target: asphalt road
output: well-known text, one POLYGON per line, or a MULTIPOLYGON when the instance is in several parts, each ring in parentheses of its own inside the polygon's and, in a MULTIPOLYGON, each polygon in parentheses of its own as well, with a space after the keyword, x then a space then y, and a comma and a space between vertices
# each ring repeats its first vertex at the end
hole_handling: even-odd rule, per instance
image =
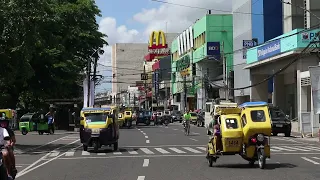
POLYGON ((112 152, 110 147, 106 147, 97 153, 89 152, 83 152, 77 133, 59 132, 54 135, 40 135, 33 133, 23 136, 17 133, 16 161, 19 173, 17 179, 26 180, 99 180, 103 179, 114 180, 202 180, 216 179, 233 180, 262 179, 285 180, 289 179, 302 180, 307 180, 320 179, 320 172, 318 172, 320 165, 320 148, 319 144, 305 141, 299 138, 278 136, 271 138, 272 150, 271 159, 268 160, 266 169, 262 170, 257 167, 249 167, 248 162, 244 160, 239 156, 227 156, 221 157, 213 167, 208 167, 205 157, 205 149, 208 138, 205 133, 205 129, 201 127, 191 126, 191 132, 190 136, 184 136, 182 125, 177 123, 167 126, 141 126, 131 129, 120 129, 119 152, 112 152))

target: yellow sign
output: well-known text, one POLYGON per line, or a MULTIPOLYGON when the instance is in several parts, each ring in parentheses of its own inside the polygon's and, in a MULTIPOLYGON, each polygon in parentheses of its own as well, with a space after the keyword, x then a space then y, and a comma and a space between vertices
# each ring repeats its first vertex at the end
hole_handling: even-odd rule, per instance
POLYGON ((180 72, 181 76, 183 77, 189 75, 190 75, 191 69, 190 67, 185 69, 181 71, 180 72))
POLYGON ((149 45, 149 49, 156 49, 167 48, 167 46, 165 34, 163 31, 152 31, 151 36, 150 34, 149 45), (160 38, 161 36, 162 44, 160 44, 160 43, 160 38), (155 43, 154 45, 154 41, 155 39, 155 43))

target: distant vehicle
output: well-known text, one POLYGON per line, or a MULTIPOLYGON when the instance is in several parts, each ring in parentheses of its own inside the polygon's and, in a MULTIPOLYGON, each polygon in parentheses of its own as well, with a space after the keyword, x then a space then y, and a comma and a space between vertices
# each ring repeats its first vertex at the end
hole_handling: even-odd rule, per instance
POLYGON ((171 121, 171 122, 180 121, 178 122, 182 123, 182 113, 179 111, 173 111, 171 115, 172 120, 171 121))
POLYGON ((198 114, 194 112, 189 113, 191 114, 191 124, 192 122, 195 126, 197 124, 198 114))
POLYGON ((204 127, 205 122, 204 115, 203 117, 202 113, 198 113, 197 118, 197 126, 200 127, 198 126, 204 127))
POLYGON ((284 133, 286 137, 290 137, 291 133, 291 131, 292 127, 291 122, 288 115, 284 115, 286 114, 278 107, 274 107, 276 106, 269 105, 269 112, 271 117, 272 125, 272 135, 277 136, 278 133, 284 133))

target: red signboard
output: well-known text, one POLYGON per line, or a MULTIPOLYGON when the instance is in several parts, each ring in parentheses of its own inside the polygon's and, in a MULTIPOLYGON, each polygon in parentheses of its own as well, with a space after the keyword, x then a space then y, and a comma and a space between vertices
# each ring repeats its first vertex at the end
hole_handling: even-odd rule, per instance
POLYGON ((155 62, 152 66, 152 70, 154 71, 158 69, 160 69, 160 61, 155 62))

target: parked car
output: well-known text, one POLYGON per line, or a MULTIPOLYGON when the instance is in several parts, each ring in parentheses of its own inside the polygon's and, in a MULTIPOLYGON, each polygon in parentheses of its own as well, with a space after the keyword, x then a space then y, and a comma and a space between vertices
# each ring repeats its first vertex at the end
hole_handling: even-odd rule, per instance
POLYGON ((269 110, 271 118, 272 124, 272 135, 277 136, 278 133, 284 133, 286 137, 290 137, 291 133, 291 129, 292 127, 291 122, 288 115, 284 115, 286 114, 279 108, 274 106, 269 106, 269 110))
POLYGON ((179 111, 173 111, 171 115, 172 120, 171 121, 171 122, 180 121, 178 122, 182 123, 182 118, 183 120, 182 115, 183 114, 179 111))

